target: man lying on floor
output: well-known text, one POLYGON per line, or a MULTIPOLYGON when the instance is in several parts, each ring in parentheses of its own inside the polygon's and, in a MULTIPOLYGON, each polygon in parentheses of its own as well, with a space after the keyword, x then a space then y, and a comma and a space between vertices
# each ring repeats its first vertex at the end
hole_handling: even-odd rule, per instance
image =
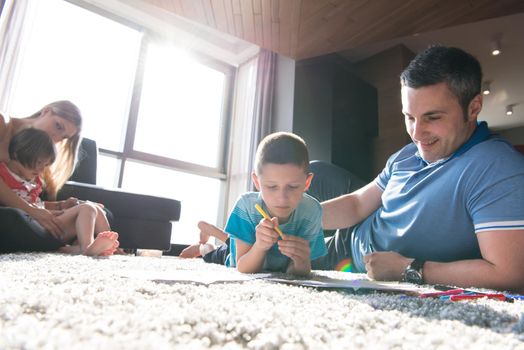
POLYGON ((356 272, 366 272, 372 278, 379 280, 401 280, 414 283, 443 284, 466 287, 474 286, 502 290, 524 291, 524 157, 505 141, 490 134, 486 122, 476 122, 482 107, 481 83, 482 75, 480 64, 474 57, 460 49, 434 46, 417 55, 401 75, 401 96, 406 129, 413 142, 390 157, 384 169, 373 182, 354 192, 322 203, 324 230, 356 226, 345 236, 336 235, 327 242, 328 255, 314 262, 312 269, 332 269, 344 258, 350 258, 356 272))

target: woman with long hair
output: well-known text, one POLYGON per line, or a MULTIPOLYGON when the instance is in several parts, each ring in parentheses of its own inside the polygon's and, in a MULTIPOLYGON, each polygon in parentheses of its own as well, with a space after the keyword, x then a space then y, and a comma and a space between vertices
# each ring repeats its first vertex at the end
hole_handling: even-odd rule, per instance
MULTIPOLYGON (((54 163, 45 173, 43 177, 46 184, 48 198, 54 200, 58 191, 71 175, 74 169, 80 141, 80 135, 82 124, 81 112, 76 105, 69 101, 64 100, 52 102, 27 118, 10 118, 7 122, 0 113, 0 162, 9 160, 8 146, 13 136, 22 129, 31 127, 45 131, 51 138, 55 144, 57 151, 57 157, 54 163)), ((63 229, 56 218, 57 212, 39 208, 32 206, 12 192, 6 184, 0 178, 0 205, 21 209, 33 218, 55 238, 63 233, 63 229)))

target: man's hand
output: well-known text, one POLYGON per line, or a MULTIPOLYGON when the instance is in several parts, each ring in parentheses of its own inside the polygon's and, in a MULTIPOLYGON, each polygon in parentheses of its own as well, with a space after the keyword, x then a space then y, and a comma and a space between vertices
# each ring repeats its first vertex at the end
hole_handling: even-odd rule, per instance
POLYGON ((290 235, 286 235, 284 239, 278 242, 279 249, 282 254, 288 257, 292 260, 292 264, 288 270, 289 274, 290 273, 301 275, 305 275, 311 272, 310 251, 309 242, 306 240, 300 237, 290 235))
POLYGON ((64 232, 60 222, 56 217, 64 212, 60 210, 49 210, 37 208, 32 208, 29 214, 32 217, 41 225, 55 238, 62 241, 62 236, 64 232))
POLYGON ((262 219, 256 227, 256 240, 255 244, 259 249, 267 251, 278 241, 279 236, 277 232, 273 229, 278 226, 278 218, 273 218, 270 220, 266 219, 262 219))
POLYGON ((398 281, 402 281, 402 275, 406 267, 410 264, 413 259, 407 258, 395 252, 374 252, 363 257, 367 274, 371 278, 375 280, 381 280, 386 281, 391 280, 398 281))

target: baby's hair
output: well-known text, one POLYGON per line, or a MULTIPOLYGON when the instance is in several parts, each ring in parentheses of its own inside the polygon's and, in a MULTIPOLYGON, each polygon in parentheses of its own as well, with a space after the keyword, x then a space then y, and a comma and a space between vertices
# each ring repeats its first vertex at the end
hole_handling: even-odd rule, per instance
POLYGON ((309 173, 309 157, 306 143, 300 136, 287 132, 278 132, 266 136, 260 143, 256 152, 255 165, 255 171, 258 175, 262 173, 263 166, 270 163, 275 164, 293 164, 302 168, 306 174, 309 173))
POLYGON ((34 128, 26 128, 15 134, 10 141, 8 150, 10 159, 18 161, 25 167, 32 169, 36 167, 38 161, 42 159, 49 159, 51 163, 55 161, 56 155, 56 149, 50 136, 44 131, 34 128))

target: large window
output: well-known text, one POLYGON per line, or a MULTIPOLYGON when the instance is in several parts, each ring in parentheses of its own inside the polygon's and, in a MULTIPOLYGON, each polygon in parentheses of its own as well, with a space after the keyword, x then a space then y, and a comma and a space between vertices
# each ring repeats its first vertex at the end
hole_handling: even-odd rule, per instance
POLYGON ((137 25, 96 9, 61 0, 34 0, 25 25, 8 106, 9 115, 26 117, 53 100, 69 99, 79 106, 84 116, 83 136, 96 140, 100 149, 97 184, 110 187, 118 186, 124 189, 182 200, 182 214, 180 222, 174 224, 172 241, 178 243, 192 243, 198 239, 197 220, 215 221, 223 216, 221 200, 226 176, 226 143, 229 125, 229 106, 234 68, 221 62, 181 49, 176 43, 137 25))

